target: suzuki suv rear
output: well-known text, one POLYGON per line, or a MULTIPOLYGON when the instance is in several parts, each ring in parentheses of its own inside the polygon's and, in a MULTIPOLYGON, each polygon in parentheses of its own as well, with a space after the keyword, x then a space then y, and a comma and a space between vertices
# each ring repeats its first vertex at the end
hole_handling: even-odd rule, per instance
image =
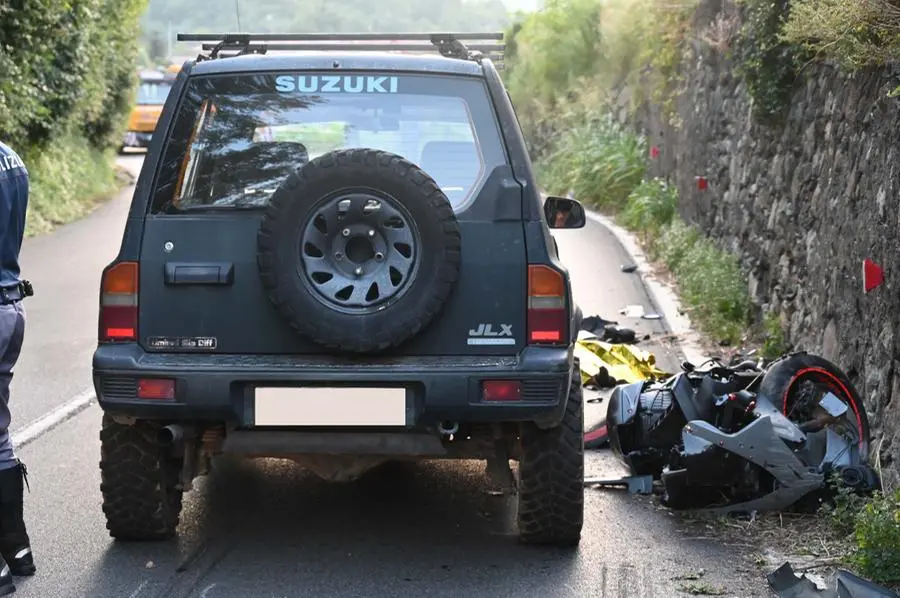
MULTIPOLYGON (((511 104, 493 63, 455 38, 421 35, 415 51, 438 49, 443 56, 371 53, 372 46, 348 46, 353 52, 307 43, 299 53, 267 54, 251 37, 181 36, 184 41, 220 41, 209 55, 184 65, 167 100, 138 180, 119 255, 102 273, 98 345, 93 362, 95 390, 104 413, 101 462, 103 506, 111 536, 124 539, 167 538, 176 532, 183 493, 218 453, 292 458, 326 480, 350 480, 385 461, 400 459, 483 459, 519 492, 519 537, 528 543, 578 544, 583 520, 583 415, 580 371, 572 353, 579 323, 567 273, 558 260, 549 228, 584 226, 584 211, 576 201, 560 198, 541 199, 511 104), (510 471, 509 460, 518 461, 518 477, 510 471)), ((317 36, 291 36, 291 41, 317 41, 317 36)))

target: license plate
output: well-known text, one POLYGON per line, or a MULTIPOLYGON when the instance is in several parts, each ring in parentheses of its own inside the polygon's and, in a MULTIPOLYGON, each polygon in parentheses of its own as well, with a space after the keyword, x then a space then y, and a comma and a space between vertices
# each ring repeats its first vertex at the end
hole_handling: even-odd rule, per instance
POLYGON ((369 388, 323 387, 288 388, 258 387, 255 391, 254 426, 405 426, 407 421, 406 412, 406 390, 402 388, 369 388))

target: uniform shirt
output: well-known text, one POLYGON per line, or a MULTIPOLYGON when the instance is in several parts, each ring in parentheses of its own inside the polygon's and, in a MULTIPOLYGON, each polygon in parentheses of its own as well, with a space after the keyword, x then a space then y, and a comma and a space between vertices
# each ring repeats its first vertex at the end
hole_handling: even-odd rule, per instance
POLYGON ((0 141, 0 289, 16 285, 21 281, 20 274, 19 255, 23 240, 29 192, 29 181, 28 172, 19 156, 6 144, 0 141))

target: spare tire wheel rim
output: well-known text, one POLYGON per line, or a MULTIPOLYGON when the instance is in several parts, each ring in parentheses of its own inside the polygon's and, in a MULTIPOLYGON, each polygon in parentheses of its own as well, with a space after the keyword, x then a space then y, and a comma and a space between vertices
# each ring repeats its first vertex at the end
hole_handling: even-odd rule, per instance
POLYGON ((300 251, 302 270, 299 274, 316 299, 329 308, 344 313, 361 315, 383 309, 406 293, 418 270, 420 239, 419 232, 410 214, 402 204, 386 194, 370 191, 343 191, 325 198, 314 207, 301 234, 300 251))

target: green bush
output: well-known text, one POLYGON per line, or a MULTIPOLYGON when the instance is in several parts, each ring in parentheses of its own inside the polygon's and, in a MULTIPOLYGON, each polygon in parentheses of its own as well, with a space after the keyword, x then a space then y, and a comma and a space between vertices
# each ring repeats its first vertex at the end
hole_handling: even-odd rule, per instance
POLYGON ((850 561, 857 567, 862 575, 869 577, 879 583, 900 582, 900 488, 887 494, 876 492, 872 499, 856 514, 854 536, 857 545, 850 561))
POLYGON ((831 521, 836 538, 850 542, 849 552, 843 559, 847 565, 856 569, 858 573, 878 583, 891 583, 900 582, 900 488, 891 492, 876 491, 870 496, 860 494, 841 484, 836 473, 828 480, 834 496, 824 504, 819 511, 831 521))
POLYGON ((528 15, 513 25, 507 33, 506 44, 512 43, 513 53, 505 55, 503 77, 516 108, 523 130, 531 145, 540 149, 543 143, 552 143, 553 132, 545 130, 548 121, 555 125, 559 119, 559 107, 569 108, 575 91, 585 85, 585 79, 593 74, 600 64, 600 2, 596 0, 548 0, 543 10, 528 15))
POLYGON ((763 319, 764 339, 761 353, 764 358, 773 359, 783 354, 787 351, 787 342, 780 318, 776 313, 766 313, 763 319))
POLYGON ((624 226, 640 233, 646 238, 659 232, 661 228, 671 223, 677 213, 678 194, 677 189, 669 185, 665 180, 658 178, 643 181, 630 194, 627 199, 626 206, 619 219, 624 226))
POLYGON ((110 160, 106 150, 118 146, 132 102, 139 45, 139 21, 148 0, 7 0, 0 3, 0 138, 22 155, 35 179, 36 230, 43 230, 44 225, 81 211, 72 204, 83 200, 90 202, 96 189, 106 189, 112 177, 112 166, 99 164, 97 160, 110 160))
POLYGON ((703 331, 721 340, 733 343, 737 341, 748 326, 750 301, 746 282, 736 257, 720 249, 709 239, 700 234, 695 227, 685 224, 681 219, 674 219, 650 244, 650 256, 662 261, 674 275, 678 283, 681 298, 691 311, 691 316, 703 331))
POLYGON ((625 207, 628 197, 643 178, 646 168, 647 143, 644 138, 631 133, 608 114, 584 116, 581 124, 562 135, 545 161, 545 167, 539 171, 542 186, 551 193, 564 194, 571 190, 578 199, 593 207, 617 211, 625 207))

